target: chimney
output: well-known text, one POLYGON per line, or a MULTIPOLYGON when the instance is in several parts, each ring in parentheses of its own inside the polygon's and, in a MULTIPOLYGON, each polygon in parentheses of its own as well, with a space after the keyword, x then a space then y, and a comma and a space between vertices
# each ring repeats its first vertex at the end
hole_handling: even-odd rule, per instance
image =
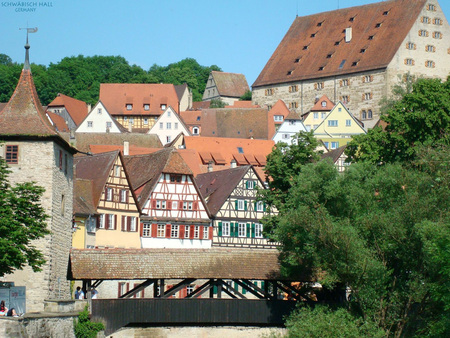
POLYGON ((207 170, 208 172, 212 172, 213 170, 213 161, 209 161, 208 164, 207 170))
POLYGON ((91 112, 91 104, 87 104, 88 113, 91 112))
POLYGON ((230 163, 230 168, 236 168, 237 166, 236 160, 234 159, 232 159, 230 163))
POLYGON ((129 143, 128 141, 124 141, 123 151, 123 155, 126 156, 130 155, 129 154, 129 143))
POLYGON ((347 43, 351 41, 352 39, 352 28, 350 27, 345 29, 345 42, 347 43))

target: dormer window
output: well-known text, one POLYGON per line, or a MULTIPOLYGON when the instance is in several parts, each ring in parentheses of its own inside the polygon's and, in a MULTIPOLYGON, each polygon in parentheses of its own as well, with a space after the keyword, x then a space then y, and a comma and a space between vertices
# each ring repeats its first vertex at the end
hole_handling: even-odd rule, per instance
POLYGON ((303 50, 308 50, 309 46, 307 45, 306 44, 303 48, 303 50))
POLYGON ((317 70, 322 71, 324 70, 324 66, 320 66, 322 67, 318 67, 320 68, 317 70))
POLYGON ((374 35, 370 35, 368 38, 368 40, 373 40, 374 39, 374 35))
POLYGON ((348 20, 351 22, 354 22, 355 18, 356 17, 352 17, 348 20))
POLYGON ((323 21, 321 22, 320 22, 316 25, 319 27, 321 27, 323 25, 323 21))
POLYGON ((311 38, 314 38, 316 35, 316 33, 312 33, 311 36, 311 38))
POLYGON ((130 110, 128 111, 132 110, 133 105, 131 104, 126 104, 126 110, 130 110))
POLYGON ((294 63, 298 63, 300 61, 301 57, 297 58, 294 60, 294 63))
POLYGON ((384 11, 383 14, 385 16, 387 16, 389 13, 389 11, 384 11))
POLYGON ((292 71, 288 71, 287 74, 288 76, 292 74, 292 71))
POLYGON ((363 47, 360 51, 360 53, 365 53, 366 49, 364 48, 363 47))
POLYGON ((336 46, 340 45, 340 41, 336 41, 335 43, 335 47, 336 46))
POLYGON ((144 104, 144 105, 143 107, 145 111, 149 111, 150 107, 150 104, 144 104))
POLYGON ((381 27, 382 23, 378 23, 374 26, 377 28, 381 27))
POLYGON ((161 110, 165 110, 166 108, 166 104, 161 104, 160 106, 161 110))
POLYGON ((322 101, 321 104, 322 107, 326 107, 327 103, 326 101, 322 101))
POLYGON ((357 66, 359 62, 360 61, 354 61, 352 64, 352 66, 357 66))
POLYGON ((333 54, 334 53, 331 53, 327 54, 326 58, 331 58, 333 54))

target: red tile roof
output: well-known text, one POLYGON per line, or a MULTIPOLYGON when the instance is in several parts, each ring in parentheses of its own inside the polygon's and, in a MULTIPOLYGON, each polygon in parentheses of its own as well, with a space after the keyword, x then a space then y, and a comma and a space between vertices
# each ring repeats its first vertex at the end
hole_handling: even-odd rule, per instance
POLYGON ((222 72, 216 71, 212 71, 211 74, 214 80, 217 89, 220 96, 231 97, 239 97, 245 94, 245 92, 250 90, 246 79, 243 74, 231 73, 222 72))
POLYGON ((193 102, 192 109, 193 110, 199 110, 206 109, 210 107, 211 101, 199 101, 201 102, 195 101, 197 102, 193 102))
POLYGON ((179 103, 178 97, 175 88, 173 84, 116 84, 104 83, 100 85, 100 92, 99 99, 104 105, 108 111, 112 116, 121 115, 152 115, 159 116, 166 110, 161 109, 161 105, 166 105, 166 108, 170 106, 178 113, 179 103), (150 104, 149 111, 144 110, 144 104, 150 104), (132 110, 127 110, 127 104, 132 104, 132 110))
POLYGON ((73 200, 73 213, 76 215, 88 215, 95 214, 98 206, 94 203, 93 194, 93 181, 86 179, 74 179, 73 200))
POLYGON ((46 112, 46 113, 51 122, 56 129, 58 131, 65 132, 69 131, 69 127, 67 126, 66 122, 62 116, 56 114, 49 111, 46 112))
POLYGON ((258 77, 254 83, 253 87, 326 77, 386 68, 391 61, 417 19, 427 0, 395 0, 378 2, 362 6, 347 8, 301 17, 297 17, 258 77), (345 42, 345 31, 348 27, 352 29, 352 38, 350 42, 345 42))
POLYGON ((180 112, 180 116, 184 122, 187 126, 201 126, 201 115, 202 115, 201 111, 197 110, 193 110, 195 111, 188 111, 180 112))
POLYGON ((76 280, 88 279, 105 280, 123 280, 172 278, 177 279, 191 278, 208 279, 212 278, 233 279, 268 280, 272 279, 293 280, 310 280, 299 272, 298 276, 289 278, 281 277, 280 267, 278 258, 279 254, 278 250, 272 249, 210 248, 212 249, 72 249, 70 254, 69 279, 76 280))
POLYGON ((77 126, 82 122, 89 113, 88 109, 88 105, 84 102, 65 95, 58 92, 58 95, 46 108, 64 107, 72 118, 74 122, 77 126))
POLYGON ((332 109, 335 105, 326 95, 323 95, 314 105, 311 109, 310 111, 331 111, 332 109), (326 102, 326 105, 324 106, 323 107, 323 102, 326 102))
MULTIPOLYGON (((116 150, 120 150, 123 155, 124 146, 122 145, 89 145, 90 152, 94 154, 95 154, 114 151, 116 150)), ((130 144, 129 149, 129 154, 127 155, 137 155, 150 154, 155 152, 161 150, 161 148, 152 148, 138 147, 130 144)))

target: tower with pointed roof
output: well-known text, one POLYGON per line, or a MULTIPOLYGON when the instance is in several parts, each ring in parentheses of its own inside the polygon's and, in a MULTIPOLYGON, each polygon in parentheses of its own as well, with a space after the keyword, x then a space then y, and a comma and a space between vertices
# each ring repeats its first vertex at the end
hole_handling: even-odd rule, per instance
POLYGON ((40 203, 49 217, 47 223, 51 234, 42 239, 36 241, 32 244, 42 252, 46 260, 41 272, 34 272, 28 267, 5 276, 4 280, 14 282, 16 286, 26 286, 26 311, 42 311, 44 307, 44 299, 70 298, 70 284, 66 279, 68 258, 71 245, 72 220, 73 176, 73 155, 76 151, 58 133, 46 115, 38 97, 31 72, 29 57, 29 46, 27 37, 25 61, 17 86, 9 101, 0 113, 0 156, 4 157, 11 171, 9 179, 12 184, 17 183, 34 181, 45 190, 40 203))

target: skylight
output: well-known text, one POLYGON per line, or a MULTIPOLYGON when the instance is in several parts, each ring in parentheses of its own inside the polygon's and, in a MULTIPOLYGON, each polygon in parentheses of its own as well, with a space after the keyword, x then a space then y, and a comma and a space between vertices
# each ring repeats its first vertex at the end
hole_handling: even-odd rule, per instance
POLYGON ((244 152, 242 147, 237 147, 238 153, 243 154, 244 152))
POLYGON ((346 61, 346 59, 343 59, 339 66, 339 69, 342 69, 346 61))

